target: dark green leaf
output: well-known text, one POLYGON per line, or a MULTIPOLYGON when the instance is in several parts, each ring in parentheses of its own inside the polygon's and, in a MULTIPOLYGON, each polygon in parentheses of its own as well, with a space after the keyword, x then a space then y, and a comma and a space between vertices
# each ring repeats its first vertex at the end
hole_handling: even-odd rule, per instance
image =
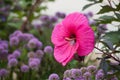
POLYGON ((107 74, 109 67, 109 65, 105 58, 102 58, 101 62, 100 63, 100 68, 103 69, 104 73, 107 74))
POLYGON ((110 32, 105 34, 103 38, 105 40, 111 41, 113 44, 114 45, 115 44, 119 45, 120 43, 120 31, 113 31, 115 32, 110 32))
POLYGON ((95 4, 96 3, 91 3, 86 5, 85 5, 82 10, 84 10, 91 6, 95 4))
POLYGON ((120 22, 120 14, 119 13, 115 13, 115 14, 117 17, 120 22))
POLYGON ((115 11, 115 9, 107 5, 105 6, 101 6, 102 8, 97 14, 107 13, 111 11, 115 11))
POLYGON ((108 40, 103 40, 105 41, 100 41, 111 50, 114 50, 113 45, 113 43, 112 42, 108 40))
POLYGON ((99 21, 98 22, 103 24, 110 23, 113 21, 117 21, 119 20, 114 17, 115 16, 110 16, 104 15, 100 17, 99 18, 99 19, 95 21, 99 21))
POLYGON ((119 11, 120 9, 120 2, 119 4, 115 6, 117 7, 116 10, 119 11))

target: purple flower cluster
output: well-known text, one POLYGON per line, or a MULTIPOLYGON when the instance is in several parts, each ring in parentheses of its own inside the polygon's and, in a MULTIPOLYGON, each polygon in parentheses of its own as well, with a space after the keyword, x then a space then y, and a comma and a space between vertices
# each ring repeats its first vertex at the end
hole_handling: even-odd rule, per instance
POLYGON ((0 60, 5 60, 7 58, 8 52, 8 42, 4 40, 0 40, 0 60))
POLYGON ((4 69, 0 69, 0 77, 4 77, 8 75, 8 70, 7 70, 3 68, 4 69))
POLYGON ((53 53, 53 48, 51 46, 47 46, 44 48, 44 52, 47 53, 53 53))
POLYGON ((60 80, 59 76, 55 73, 53 73, 49 76, 48 80, 60 80))
MULTIPOLYGON (((103 79, 107 80, 105 77, 104 71, 101 69, 97 69, 97 67, 93 65, 91 65, 87 67, 82 67, 79 69, 72 69, 64 71, 63 78, 63 80, 105 80, 103 79)), ((57 80, 59 79, 53 79, 54 78, 58 77, 58 75, 56 74, 51 74, 49 77, 49 79, 50 80, 57 80), (51 77, 52 76, 53 76, 52 79, 51 79, 50 79, 51 77)), ((114 75, 110 75, 112 76, 108 79, 111 80, 118 80, 116 76, 114 75)), ((108 72, 106 76, 110 74, 115 74, 113 73, 115 72, 111 71, 109 72, 108 72)))
POLYGON ((56 12, 56 14, 52 16, 46 15, 44 15, 40 16, 40 18, 33 21, 32 24, 34 27, 34 28, 39 30, 43 27, 47 27, 50 28, 54 27, 54 25, 60 20, 58 19, 62 19, 67 15, 64 13, 60 12, 56 12))

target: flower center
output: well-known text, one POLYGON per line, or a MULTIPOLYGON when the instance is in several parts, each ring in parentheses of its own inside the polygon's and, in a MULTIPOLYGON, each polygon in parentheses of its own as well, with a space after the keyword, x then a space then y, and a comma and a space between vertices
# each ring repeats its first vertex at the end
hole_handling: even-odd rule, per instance
POLYGON ((70 42, 71 45, 75 44, 76 40, 75 35, 71 35, 70 37, 65 37, 65 40, 70 42))

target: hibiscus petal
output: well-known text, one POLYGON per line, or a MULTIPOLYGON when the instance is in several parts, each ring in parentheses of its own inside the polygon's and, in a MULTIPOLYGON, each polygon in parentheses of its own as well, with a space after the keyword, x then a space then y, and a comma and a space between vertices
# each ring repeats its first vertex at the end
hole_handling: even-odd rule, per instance
POLYGON ((85 15, 78 12, 74 12, 74 13, 68 15, 62 22, 62 23, 65 27, 65 29, 72 33, 74 33, 78 30, 76 29, 80 27, 80 25, 84 24, 88 24, 88 19, 84 16, 85 15))
POLYGON ((56 60, 60 63, 62 63, 63 67, 64 66, 70 61, 71 61, 79 45, 77 44, 71 45, 68 43, 65 44, 65 45, 58 47, 60 46, 55 46, 54 52, 54 56, 56 60))
POLYGON ((67 41, 65 39, 66 36, 68 36, 68 34, 65 30, 63 25, 61 24, 57 24, 53 30, 51 38, 52 42, 55 46, 61 46, 67 43, 67 41))
POLYGON ((78 44, 79 42, 79 47, 77 51, 78 51, 78 55, 81 56, 85 56, 89 54, 94 48, 94 39, 95 41, 94 36, 94 32, 89 25, 85 24, 83 24, 83 26, 82 24, 76 33, 77 35, 76 34, 77 40, 78 44))

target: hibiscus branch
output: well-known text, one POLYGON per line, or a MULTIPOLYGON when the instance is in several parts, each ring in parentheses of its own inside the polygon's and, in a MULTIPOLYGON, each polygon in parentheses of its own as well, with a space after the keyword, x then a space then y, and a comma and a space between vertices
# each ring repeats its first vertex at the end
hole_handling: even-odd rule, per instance
POLYGON ((96 47, 95 48, 103 53, 109 57, 113 58, 114 60, 120 63, 120 60, 116 58, 109 53, 107 53, 100 49, 96 47))

